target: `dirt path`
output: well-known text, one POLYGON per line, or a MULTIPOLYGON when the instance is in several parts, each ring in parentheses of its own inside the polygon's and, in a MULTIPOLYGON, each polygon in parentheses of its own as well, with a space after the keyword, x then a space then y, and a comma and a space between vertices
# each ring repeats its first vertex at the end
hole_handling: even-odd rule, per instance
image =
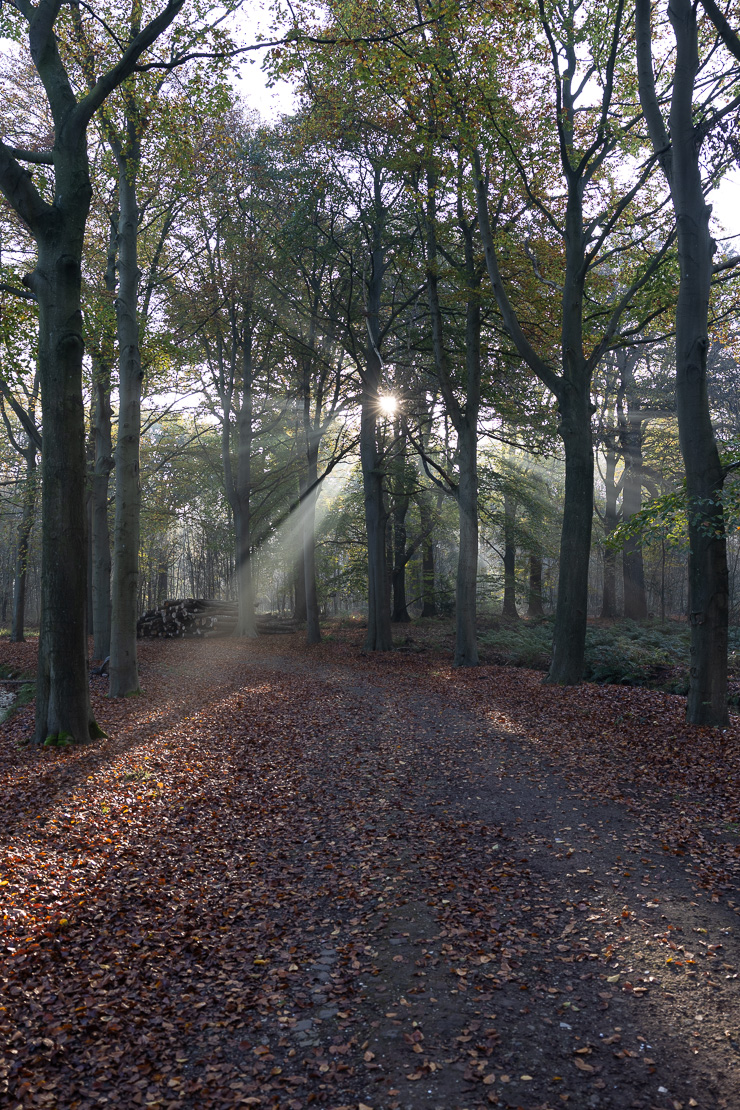
POLYGON ((490 724, 496 694, 494 669, 483 669, 475 703, 440 683, 433 668, 404 670, 402 658, 381 669, 324 651, 315 663, 276 641, 256 647, 213 646, 208 667, 190 644, 156 645, 145 658, 144 679, 160 689, 186 687, 187 712, 172 710, 73 764, 58 759, 55 789, 13 834, 10 850, 75 855, 93 874, 94 899, 61 897, 66 923, 34 948, 6 948, 5 1003, 14 1041, 5 1065, 7 1106, 317 1107, 321 1110, 476 1110, 481 1107, 686 1108, 740 1107, 737 971, 739 918, 725 904, 710 902, 690 881, 684 860, 664 854, 653 832, 620 805, 594 802, 532 746, 490 724), (75 814, 92 814, 104 783, 119 783, 94 840, 75 838, 75 814), (123 785, 145 762, 156 785, 138 801, 123 785), (111 830, 135 806, 141 819, 123 843, 111 830))

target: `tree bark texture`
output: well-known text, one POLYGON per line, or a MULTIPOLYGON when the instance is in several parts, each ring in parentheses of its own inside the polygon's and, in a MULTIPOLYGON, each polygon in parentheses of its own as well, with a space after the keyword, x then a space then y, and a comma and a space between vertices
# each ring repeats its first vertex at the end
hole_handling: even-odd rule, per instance
POLYGON ((381 224, 379 216, 374 231, 371 258, 371 271, 366 290, 368 340, 362 382, 360 433, 360 453, 363 487, 368 556, 368 628, 364 647, 369 651, 390 651, 393 647, 388 594, 388 574, 386 544, 386 528, 388 516, 384 494, 384 463, 378 442, 378 399, 382 370, 382 363, 379 350, 381 292, 385 268, 381 236, 381 224))
POLYGON ((251 556, 252 552, 251 517, 251 458, 253 434, 253 382, 251 332, 247 313, 246 317, 242 364, 241 401, 237 416, 237 470, 234 502, 232 506, 235 518, 237 545, 238 618, 236 636, 248 638, 257 638, 254 589, 251 556))
POLYGON ((97 659, 106 659, 110 654, 111 614, 111 562, 110 533, 108 512, 109 482, 113 464, 112 431, 112 412, 110 400, 110 367, 93 362, 93 405, 94 457, 91 496, 92 574, 93 632, 94 641, 93 656, 97 659))
POLYGON ((30 441, 24 452, 26 464, 26 469, 21 518, 18 529, 11 632, 11 642, 17 643, 24 642, 26 589, 30 539, 35 520, 37 499, 37 456, 35 444, 30 441))
POLYGON ((365 517, 368 551, 368 628, 365 645, 367 651, 385 651, 393 649, 389 606, 387 602, 387 558, 385 536, 388 516, 384 499, 382 462, 377 442, 377 386, 373 388, 372 379, 363 388, 360 436, 360 451, 363 479, 365 517))
POLYGON ((321 641, 319 605, 316 572, 316 538, 315 534, 316 504, 318 496, 317 480, 318 474, 318 445, 311 444, 307 453, 307 485, 308 491, 305 497, 302 510, 303 565, 305 580, 306 626, 306 639, 308 644, 315 644, 321 641))
POLYGON ((676 321, 676 395, 680 445, 686 473, 689 538, 689 576, 691 655, 687 718, 691 724, 725 727, 729 720, 727 702, 728 579, 725 526, 721 499, 724 477, 710 417, 707 390, 708 312, 714 245, 709 228, 710 207, 705 202, 700 163, 701 138, 693 118, 693 91, 699 67, 697 16, 691 0, 671 0, 669 16, 676 40, 676 59, 668 127, 666 131, 654 85, 649 0, 638 0, 636 22, 640 95, 652 142, 668 180, 677 221, 680 276, 676 321))
POLYGON ((42 454, 42 611, 36 689, 35 742, 61 736, 79 742, 102 735, 91 714, 87 662, 87 547, 85 429, 82 379, 81 263, 86 223, 92 194, 87 149, 87 128, 92 117, 112 91, 131 75, 140 56, 176 18, 185 0, 170 0, 130 42, 109 71, 99 74, 89 93, 78 100, 59 52, 55 28, 59 4, 18 5, 16 9, 27 22, 26 40, 53 119, 53 203, 48 203, 11 150, 0 140, 0 188, 11 206, 33 235, 38 250, 36 267, 26 280, 39 305, 39 369, 45 442, 42 454))
POLYGON ((478 484, 477 461, 477 429, 475 425, 469 426, 466 421, 458 430, 459 479, 457 496, 460 539, 456 585, 456 639, 454 659, 454 666, 477 666, 479 661, 476 622, 478 555, 478 484))
POLYGON ((44 445, 42 456, 42 513, 41 624, 37 675, 35 741, 42 744, 49 737, 64 736, 80 743, 99 734, 90 707, 87 655, 87 569, 85 427, 82 387, 81 251, 90 194, 87 174, 70 173, 66 215, 53 222, 56 226, 38 240, 38 265, 29 280, 39 305, 39 357, 44 445))
POLYGON ((409 504, 409 495, 401 495, 396 498, 392 511, 393 537, 392 605, 392 623, 409 623, 411 618, 408 612, 406 592, 406 569, 407 565, 406 550, 407 539, 406 520, 409 504))
POLYGON ((504 494, 504 556, 503 560, 504 578, 504 594, 502 612, 502 619, 506 621, 518 621, 518 614, 516 606, 516 579, 515 575, 516 561, 515 517, 516 506, 510 494, 504 494))
POLYGON ((603 583, 601 617, 605 619, 613 619, 617 617, 616 574, 617 551, 607 542, 618 523, 618 495, 619 489, 616 477, 617 454, 611 434, 604 447, 605 461, 605 505, 604 516, 603 583))
POLYGON ((425 492, 419 496, 418 501, 420 528, 424 537, 422 544, 422 609, 421 616, 424 618, 437 617, 437 610, 435 591, 435 554, 432 524, 432 516, 428 502, 428 496, 425 492))
POLYGON ((542 583, 543 563, 541 554, 531 552, 529 559, 529 579, 527 616, 531 618, 541 617, 543 613, 543 605, 542 600, 543 594, 542 583))
POLYGON ((447 412, 457 434, 458 482, 455 494, 458 505, 459 529, 459 547, 456 586, 456 639, 454 657, 454 666, 478 666, 477 632, 478 506, 477 437, 481 382, 481 320, 480 287, 483 274, 476 257, 473 225, 465 216, 461 197, 458 193, 457 224, 464 245, 464 263, 457 268, 466 293, 465 358, 462 380, 463 404, 457 398, 450 358, 445 343, 443 316, 439 298, 436 193, 436 172, 428 169, 427 251, 427 291, 430 309, 433 351, 437 376, 447 412))
POLYGON ((119 407, 117 440, 115 454, 115 510, 111 604, 110 682, 108 695, 119 698, 139 691, 136 636, 138 598, 141 497, 139 459, 140 450, 142 374, 138 304, 139 271, 137 246, 139 221, 136 188, 139 153, 137 144, 133 140, 129 156, 119 157, 118 196, 119 200, 118 257, 119 281, 116 302, 117 333, 119 348, 119 407))
MULTIPOLYGON (((631 366, 625 357, 623 379, 625 404, 620 415, 621 429, 621 442, 624 465, 624 472, 622 480, 622 518, 626 523, 642 508, 643 456, 643 421, 634 389, 634 379, 631 366)), ((641 621, 647 618, 647 603, 642 545, 639 536, 631 536, 626 539, 623 546, 622 559, 624 603, 624 617, 641 621)))
POLYGON ((588 574, 593 512, 593 491, 594 469, 589 391, 565 389, 560 400, 560 434, 565 448, 565 489, 560 551, 558 588, 551 664, 546 679, 549 683, 571 685, 581 682, 584 666, 588 600, 588 574))
MULTIPOLYGON (((92 362, 92 412, 91 419, 94 442, 94 455, 91 488, 91 528, 93 657, 102 660, 110 656, 111 618, 111 549, 108 505, 110 476, 114 466, 112 436, 111 378, 114 347, 114 319, 104 310, 102 314, 101 332, 98 338, 98 351, 92 362)), ((112 306, 116 290, 116 266, 118 234, 117 219, 111 226, 104 285, 112 306)))
POLYGON ((305 576, 304 553, 303 543, 300 541, 296 554, 293 577, 294 596, 293 615, 294 620, 301 623, 305 623, 307 619, 306 590, 305 576))
MULTIPOLYGON (((311 403, 311 373, 313 358, 304 357, 302 380, 303 406, 303 420, 306 455, 306 477, 300 514, 300 538, 302 546, 302 566, 304 581, 306 632, 306 642, 310 645, 321 643, 320 615, 316 571, 316 506, 319 493, 318 484, 318 465, 321 431, 321 407, 319 403, 315 419, 312 418, 311 403)), ((313 353, 316 335, 311 331, 309 339, 309 348, 313 353)))

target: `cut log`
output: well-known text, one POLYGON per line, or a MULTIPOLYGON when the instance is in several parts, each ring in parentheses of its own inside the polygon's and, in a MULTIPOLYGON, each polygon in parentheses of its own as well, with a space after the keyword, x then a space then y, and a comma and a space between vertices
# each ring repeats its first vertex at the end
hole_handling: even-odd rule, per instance
MULTIPOLYGON (((144 638, 209 637, 233 634, 238 618, 238 606, 236 602, 188 598, 165 601, 159 608, 147 610, 137 621, 137 637, 144 638)), ((258 633, 264 634, 295 633, 302 627, 301 622, 271 614, 257 614, 256 621, 258 633)))

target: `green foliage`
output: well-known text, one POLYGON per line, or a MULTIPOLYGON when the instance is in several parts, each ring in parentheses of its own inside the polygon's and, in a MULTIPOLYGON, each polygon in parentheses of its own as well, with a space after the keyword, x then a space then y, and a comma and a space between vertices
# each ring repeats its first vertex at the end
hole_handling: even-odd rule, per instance
MULTIPOLYGON (((685 624, 651 622, 640 624, 630 620, 623 620, 610 625, 589 626, 586 639, 585 680, 601 684, 659 687, 673 693, 686 693, 691 633, 685 624)), ((536 623, 523 623, 517 626, 496 628, 480 636, 481 643, 486 648, 485 657, 499 663, 545 670, 549 664, 553 621, 549 619, 536 623)), ((740 662, 740 629, 730 634, 740 662)))
POLYGON ((548 620, 538 623, 523 623, 513 626, 497 627, 480 635, 479 639, 481 647, 485 649, 483 656, 486 661, 490 660, 505 665, 520 666, 538 670, 546 670, 549 664, 552 636, 552 621, 548 620))
POLYGON ((639 624, 629 619, 610 626, 589 628, 587 635, 585 679, 601 684, 614 684, 636 686, 666 686, 672 692, 686 692, 685 675, 668 675, 678 664, 688 667, 690 637, 688 628, 683 625, 639 624))

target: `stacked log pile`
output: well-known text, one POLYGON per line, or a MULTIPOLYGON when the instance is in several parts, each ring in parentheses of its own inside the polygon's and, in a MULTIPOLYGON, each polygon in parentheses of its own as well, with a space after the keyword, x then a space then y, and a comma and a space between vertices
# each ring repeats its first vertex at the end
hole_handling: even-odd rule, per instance
MULTIPOLYGON (((142 638, 204 637, 231 634, 236 628, 238 609, 237 602, 189 598, 164 601, 162 605, 143 614, 137 622, 137 637, 142 638)), ((279 632, 286 633, 297 631, 300 626, 298 622, 270 614, 261 614, 257 616, 258 633, 267 634, 279 632)))

